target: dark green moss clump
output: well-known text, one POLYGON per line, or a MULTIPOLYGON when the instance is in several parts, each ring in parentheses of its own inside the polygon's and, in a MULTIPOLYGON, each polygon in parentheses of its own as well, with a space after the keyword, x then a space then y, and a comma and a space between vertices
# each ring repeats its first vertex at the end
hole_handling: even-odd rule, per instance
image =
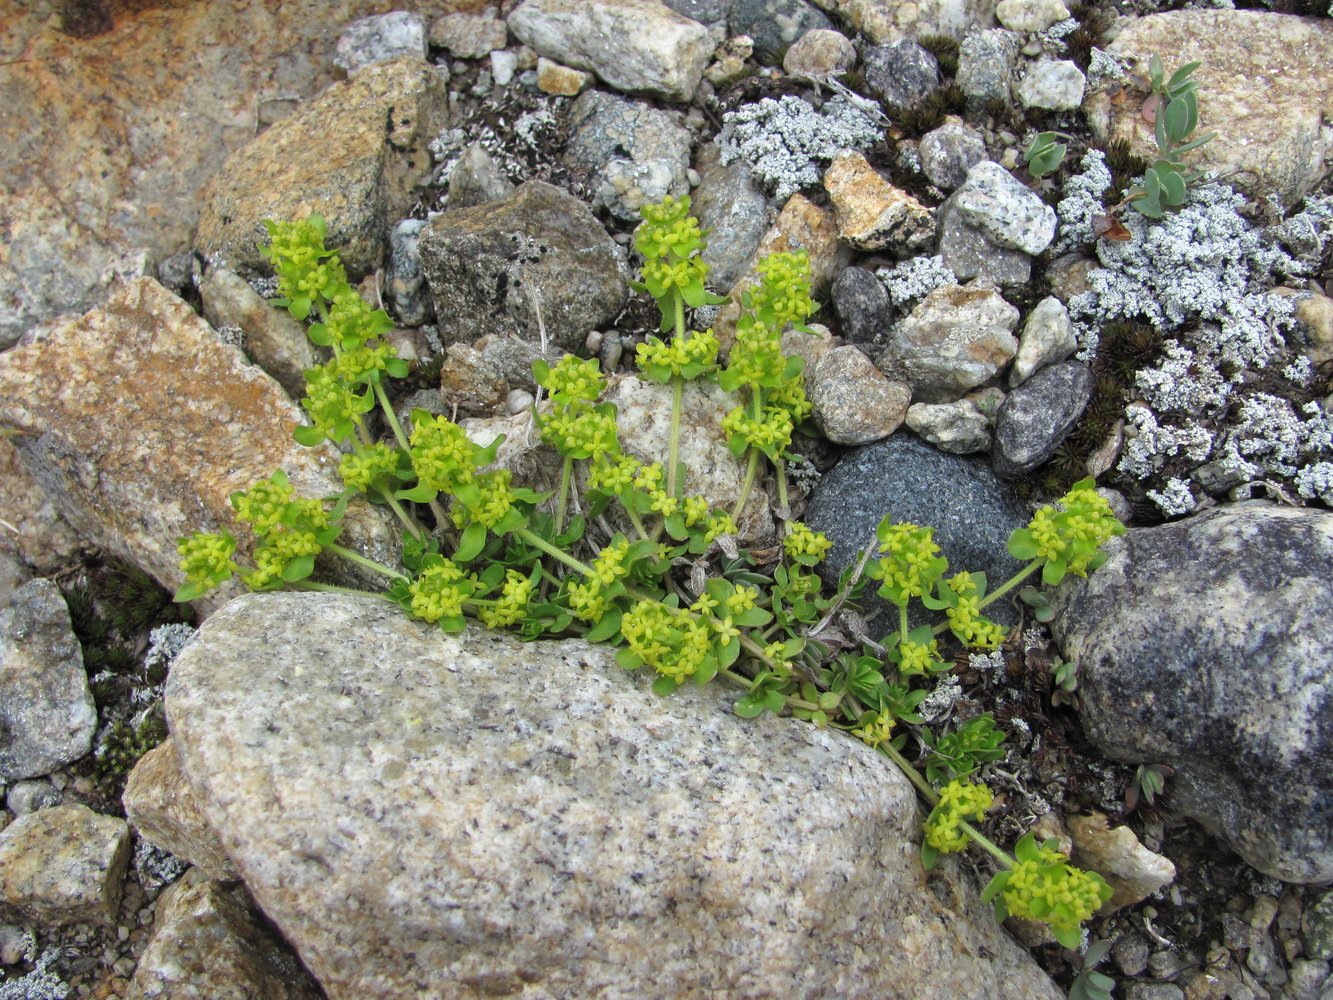
POLYGON ((921 37, 917 40, 918 44, 935 56, 941 72, 945 76, 952 77, 956 75, 958 67, 960 45, 958 41, 949 35, 941 34, 929 34, 921 37))
POLYGON ((889 119, 908 137, 917 138, 940 126, 948 114, 961 114, 965 106, 966 97, 961 87, 953 83, 936 88, 912 106, 894 106, 889 109, 889 119))

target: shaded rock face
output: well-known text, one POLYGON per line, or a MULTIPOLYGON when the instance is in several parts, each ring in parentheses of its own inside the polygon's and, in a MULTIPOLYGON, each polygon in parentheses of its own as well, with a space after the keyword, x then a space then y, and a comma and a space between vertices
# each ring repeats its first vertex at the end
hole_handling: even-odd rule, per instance
POLYGON ((445 344, 475 340, 484 334, 509 334, 538 342, 543 324, 550 340, 570 352, 582 348, 588 332, 613 320, 628 298, 626 257, 583 202, 545 182, 531 181, 520 186, 508 200, 442 213, 421 232, 418 244, 420 266, 431 289, 437 313, 439 333, 445 344))
POLYGON ((1058 592, 1053 632, 1066 655, 1078 661, 1081 717, 1088 736, 1107 756, 1129 763, 1163 763, 1176 768, 1170 784, 1173 807, 1224 838, 1251 866, 1288 882, 1317 883, 1333 879, 1333 582, 1333 513, 1250 502, 1214 509, 1180 522, 1133 530, 1108 545, 1108 561, 1087 580, 1075 580, 1058 592))
POLYGON ((332 999, 379 996, 474 997, 520 993, 557 997, 663 995, 1056 998, 1057 990, 1000 930, 972 891, 939 872, 927 887, 917 859, 917 812, 911 788, 882 758, 852 740, 788 719, 749 724, 733 716, 722 692, 689 688, 666 700, 647 691, 647 678, 617 670, 610 650, 575 641, 529 645, 498 633, 443 636, 377 601, 326 594, 247 595, 213 616, 173 667, 166 706, 186 775, 258 904, 274 920, 332 999))

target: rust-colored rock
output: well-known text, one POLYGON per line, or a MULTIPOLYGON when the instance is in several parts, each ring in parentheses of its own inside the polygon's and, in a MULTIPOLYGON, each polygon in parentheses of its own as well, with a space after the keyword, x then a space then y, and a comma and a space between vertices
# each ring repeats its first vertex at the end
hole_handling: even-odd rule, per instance
POLYGON ((157 847, 196 866, 210 877, 221 880, 234 880, 237 875, 219 840, 203 816, 198 803, 182 772, 173 742, 169 739, 140 759, 129 775, 122 798, 127 818, 144 838, 157 847))

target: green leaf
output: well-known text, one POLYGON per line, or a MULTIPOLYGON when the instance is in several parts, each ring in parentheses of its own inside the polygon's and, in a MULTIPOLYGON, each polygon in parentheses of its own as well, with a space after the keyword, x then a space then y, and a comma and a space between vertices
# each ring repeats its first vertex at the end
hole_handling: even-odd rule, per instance
POLYGON ((400 358, 389 358, 385 364, 385 372, 392 377, 400 379, 406 377, 409 372, 409 366, 407 362, 400 358))
POLYGON ((212 589, 206 585, 198 583, 186 583, 176 590, 173 596, 174 601, 180 603, 184 603, 192 601, 212 589))
POLYGON ((307 335, 311 342, 319 346, 328 347, 332 344, 332 335, 324 324, 320 323, 313 323, 307 330, 307 335))
POLYGON ((396 499, 403 499, 419 503, 428 503, 438 497, 438 490, 419 483, 416 487, 409 489, 396 491, 394 495, 396 499))
POLYGON ((1157 201, 1160 195, 1161 189, 1161 182, 1156 167, 1149 169, 1145 174, 1144 181, 1145 197, 1151 201, 1157 201))
POLYGON ((704 686, 714 678, 718 672, 718 663, 715 656, 706 656, 692 677, 696 686, 704 686))
POLYGON ((821 709, 830 711, 837 708, 841 701, 842 695, 834 690, 821 693, 817 702, 821 709))
POLYGON ((1039 856, 1039 850, 1034 833, 1029 832, 1017 841, 1014 847, 1014 855, 1018 861, 1036 861, 1039 856))
POLYGON ((764 712, 765 708, 763 702, 750 695, 745 695, 735 702, 733 710, 736 715, 743 718, 756 718, 764 712))
POLYGON ((654 681, 652 685, 652 689, 655 694, 665 697, 675 692, 681 686, 674 679, 664 676, 658 676, 654 681))
POLYGON ((1190 94, 1171 100, 1167 105, 1163 114, 1165 132, 1168 139, 1172 144, 1182 141, 1189 132, 1189 121, 1190 115, 1188 103, 1194 96, 1190 94))
POLYGON ((1007 545, 1009 553, 1017 559, 1025 561, 1033 559, 1037 556, 1038 547, 1031 531, 1026 528, 1014 529, 1009 538, 1007 545))
POLYGON ((1062 581, 1066 573, 1067 565, 1064 559, 1046 561, 1042 571, 1043 583, 1048 586, 1056 586, 1062 581))
POLYGON ((1063 947, 1073 950, 1077 950, 1081 943, 1081 928, 1077 925, 1072 926, 1052 927, 1055 938, 1063 947))
POLYGON ((618 666, 627 670, 635 670, 642 666, 644 661, 627 647, 623 647, 616 651, 615 658, 618 666))
POLYGON ((281 575, 284 582, 295 583, 311 575, 314 568, 314 557, 310 555, 302 555, 291 560, 284 568, 281 575))
POLYGON ((786 705, 786 700, 783 694, 778 690, 769 690, 764 697, 764 707, 775 714, 779 714, 786 705))
POLYGON ((688 539, 689 533, 682 516, 677 513, 669 516, 664 519, 664 525, 666 533, 674 540, 681 541, 688 539))
POLYGON ((619 632, 622 615, 622 611, 618 608, 612 608, 598 623, 588 630, 584 637, 589 642, 597 643, 609 641, 619 632))
MULTIPOLYGON (((1185 64, 1175 71, 1165 85, 1165 89, 1168 94, 1173 94, 1177 89, 1186 84, 1190 75, 1202 65, 1202 61, 1194 61, 1185 64)), ((1158 61, 1160 66, 1160 58, 1158 61)))
POLYGON ((1160 56, 1154 53, 1150 56, 1149 65, 1149 72, 1152 88, 1155 92, 1162 90, 1165 76, 1165 70, 1164 65, 1160 56))
POLYGON ((293 437, 296 442, 306 447, 315 447, 322 443, 324 439, 324 435, 315 427, 306 425, 302 425, 295 428, 293 432, 293 437))
POLYGON ((1177 171, 1171 171, 1163 176, 1162 181, 1164 200, 1169 206, 1178 207, 1184 204, 1186 193, 1186 182, 1182 174, 1177 171))
POLYGON ((980 898, 983 903, 988 903, 998 899, 1008 880, 1009 870, 1003 870, 992 877, 982 892, 980 898))
POLYGON ((487 535, 487 529, 482 523, 472 522, 464 529, 458 546, 454 554, 454 561, 466 563, 477 557, 485 546, 487 535))
POLYGON ((725 669, 730 668, 737 660, 741 651, 741 645, 738 638, 732 637, 717 650, 720 668, 725 669))
POLYGON ((927 871, 931 871, 934 867, 939 857, 939 853, 937 849, 923 842, 920 849, 920 855, 923 868, 927 871))

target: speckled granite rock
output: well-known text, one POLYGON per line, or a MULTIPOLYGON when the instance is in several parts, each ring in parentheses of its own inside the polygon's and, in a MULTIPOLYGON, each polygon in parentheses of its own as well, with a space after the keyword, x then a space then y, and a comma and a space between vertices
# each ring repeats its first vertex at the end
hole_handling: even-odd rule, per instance
POLYGON ((1051 628, 1065 655, 1079 663, 1079 705, 1084 731, 1103 754, 1126 763, 1162 763, 1176 769, 1169 781, 1172 808, 1225 839, 1249 865, 1285 881, 1317 884, 1333 878, 1333 721, 1328 710, 1333 694, 1333 591, 1327 567, 1333 564, 1333 513, 1312 508, 1292 509, 1255 501, 1215 508, 1178 522, 1132 530, 1107 545, 1108 560, 1085 581, 1074 577, 1052 597, 1058 611, 1051 628))
POLYGON ((127 779, 122 797, 126 817, 142 837, 157 847, 199 868, 211 878, 222 880, 235 880, 236 873, 217 837, 202 816, 199 806, 182 773, 174 744, 168 739, 139 760, 127 779))
POLYGON ((0 610, 0 782, 45 775, 84 756, 90 749, 98 719, 95 704, 88 685, 81 649, 73 632, 69 612, 57 584, 38 578, 20 586, 13 595, 13 604, 0 610))
MULTIPOLYGON (((1320 131, 1333 105, 1333 77, 1326 71, 1333 59, 1333 21, 1250 10, 1184 10, 1155 14, 1128 22, 1106 50, 1112 55, 1134 59, 1145 73, 1149 57, 1155 53, 1172 69, 1194 59, 1203 61, 1192 77, 1198 82, 1200 132, 1217 130, 1215 139, 1184 157, 1192 169, 1221 171, 1227 181, 1259 196, 1272 194, 1289 208, 1314 186, 1327 169, 1327 144, 1320 131)), ((1152 125, 1144 122, 1133 99, 1113 105, 1103 87, 1090 93, 1084 104, 1089 122, 1099 139, 1129 139, 1136 156, 1156 156, 1152 125)))
POLYGON ((321 994, 291 952, 260 927, 242 888, 229 889, 194 869, 164 891, 158 900, 151 939, 140 957, 127 994, 128 1000, 246 1000, 262 996, 266 1000, 316 1000, 321 994))
POLYGON ((0 530, 0 549, 40 572, 51 572, 63 566, 79 552, 80 541, 76 532, 59 513, 45 491, 24 465, 18 449, 11 438, 1 437, 0 442, 0 519, 14 527, 0 530))
POLYGON ((366 67, 352 79, 335 84, 230 156, 203 190, 195 246, 202 253, 233 269, 268 270, 259 248, 268 242, 262 220, 303 218, 310 213, 322 214, 328 222, 327 245, 338 250, 353 281, 382 265, 388 226, 408 213, 415 185, 432 166, 428 145, 447 123, 446 73, 421 59, 402 58, 366 67))
POLYGON ((1076 361, 1067 361, 1043 369, 1007 395, 997 414, 992 458, 996 473, 1006 479, 1034 469, 1053 455, 1061 442, 1073 429, 1087 405, 1091 395, 1092 375, 1088 366, 1076 361))
POLYGON ((0 831, 0 904, 13 908, 25 918, 49 927, 87 922, 114 926, 129 857, 130 836, 124 819, 100 815, 82 805, 60 805, 21 816, 0 831))
POLYGON ((540 54, 571 67, 593 72, 607 85, 622 92, 654 96, 677 102, 689 101, 715 48, 706 27, 681 15, 656 0, 527 0, 510 14, 506 22, 513 34, 540 54))
POLYGON ((788 719, 746 723, 729 713, 730 693, 688 687, 667 700, 649 693, 648 678, 618 670, 609 649, 574 641, 533 645, 497 633, 444 636, 379 601, 326 594, 249 594, 213 616, 172 669, 166 706, 186 774, 256 901, 293 944, 332 1000, 373 996, 478 997, 504 992, 558 997, 851 995, 1055 999, 1059 991, 999 929, 972 890, 940 871, 927 884, 917 859, 917 810, 911 788, 884 760, 853 740, 788 719))
MULTIPOLYGON (((0 424, 18 428, 17 446, 62 515, 84 535, 111 553, 144 569, 170 590, 182 584, 175 545, 177 538, 196 530, 237 529, 229 495, 283 468, 298 493, 324 497, 342 488, 334 473, 338 455, 331 445, 309 450, 294 443, 290 433, 304 415, 269 375, 247 362, 239 351, 220 342, 211 328, 182 301, 146 277, 125 285, 106 305, 39 342, 0 355, 0 424)), ((398 561, 397 529, 382 510, 359 503, 349 510, 341 542, 389 566, 398 561)), ((200 602, 207 609, 241 588, 235 581, 200 602)), ((236 531, 243 559, 250 549, 248 531, 236 531)), ((344 563, 326 569, 342 573, 344 563)))
POLYGON ((819 7, 838 14, 852 29, 863 32, 870 42, 879 44, 905 37, 917 38, 941 32, 961 40, 972 28, 986 28, 995 25, 996 0, 918 0, 914 2, 899 0, 813 0, 819 7))
POLYGON ((613 319, 626 302, 628 269, 624 250, 615 244, 585 204, 562 190, 537 180, 520 185, 508 199, 441 213, 421 232, 418 242, 419 263, 434 297, 440 336, 446 345, 459 340, 474 340, 487 333, 516 335, 535 342, 540 339, 538 308, 549 340, 571 352, 581 349, 588 333, 613 319))
POLYGON ((905 417, 911 397, 911 388, 904 383, 889 380, 858 347, 846 344, 827 351, 807 374, 807 391, 813 408, 812 417, 828 440, 841 445, 861 445, 886 437, 898 429, 905 417))

